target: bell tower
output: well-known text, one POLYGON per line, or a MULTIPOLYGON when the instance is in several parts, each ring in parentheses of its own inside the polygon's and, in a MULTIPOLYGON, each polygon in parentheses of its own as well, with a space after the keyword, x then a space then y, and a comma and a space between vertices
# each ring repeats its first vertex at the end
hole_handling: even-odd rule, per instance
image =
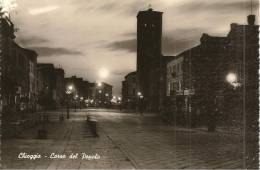
POLYGON ((161 69, 161 57, 162 59, 161 50, 162 28, 162 12, 155 11, 150 7, 145 11, 139 11, 137 18, 137 70, 138 86, 139 92, 141 92, 144 97, 144 100, 147 101, 146 105, 150 105, 156 107, 158 102, 153 100, 157 100, 159 95, 159 85, 161 69))

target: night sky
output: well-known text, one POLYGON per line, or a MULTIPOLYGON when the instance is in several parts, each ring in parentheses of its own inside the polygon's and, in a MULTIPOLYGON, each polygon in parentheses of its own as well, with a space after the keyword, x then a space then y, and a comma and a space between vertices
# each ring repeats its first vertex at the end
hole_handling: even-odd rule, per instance
MULTIPOLYGON (((76 75, 84 78, 90 81, 103 81, 114 85, 114 95, 120 95, 121 91, 121 82, 126 74, 136 69, 136 16, 139 10, 147 10, 149 3, 154 10, 164 12, 163 17, 163 55, 174 55, 199 43, 199 39, 204 32, 214 36, 224 36, 228 33, 231 23, 238 23, 245 24, 247 15, 250 14, 250 0, 16 0, 17 5, 16 9, 11 12, 11 17, 19 31, 16 33, 17 37, 16 41, 23 47, 34 49, 39 55, 38 62, 47 62, 54 63, 56 67, 60 66, 65 69, 66 76, 76 75), (109 72, 109 76, 100 76, 100 70, 106 70, 102 72, 109 72)), ((259 15, 256 11, 258 7, 257 0, 255 0, 253 10, 254 14, 259 15)))

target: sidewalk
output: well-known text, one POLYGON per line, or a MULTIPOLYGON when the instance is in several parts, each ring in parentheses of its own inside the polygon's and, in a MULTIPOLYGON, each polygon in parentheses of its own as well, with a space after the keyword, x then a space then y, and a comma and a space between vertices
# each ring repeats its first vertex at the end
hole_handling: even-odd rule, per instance
POLYGON ((40 124, 44 121, 58 121, 59 119, 59 115, 63 113, 64 115, 64 110, 53 110, 55 111, 50 111, 44 112, 46 111, 40 111, 32 113, 30 113, 30 117, 29 117, 22 119, 12 120, 14 121, 8 120, 8 121, 3 120, 2 123, 2 127, 3 131, 2 132, 3 138, 11 138, 15 137, 24 130, 29 129, 27 128, 32 128, 36 125, 40 124))
POLYGON ((35 127, 24 130, 15 138, 11 139, 6 139, 2 141, 2 168, 11 169, 69 169, 102 169, 106 168, 111 169, 133 168, 133 166, 126 156, 118 148, 106 135, 103 131, 99 130, 99 138, 94 138, 91 133, 86 123, 86 116, 85 112, 71 112, 69 121, 65 116, 64 122, 60 122, 58 118, 59 112, 55 111, 53 112, 49 112, 46 114, 51 115, 49 122, 46 122, 45 128, 48 132, 47 139, 43 140, 37 139, 37 132, 40 127, 41 129, 41 124, 36 125, 35 127), (24 153, 30 155, 35 155, 40 154, 42 158, 33 160, 27 159, 18 159, 19 153, 24 153), (66 158, 62 159, 56 158, 51 158, 52 153, 59 156, 66 155, 66 158), (68 157, 72 154, 78 154, 78 156, 75 160, 68 157), (83 159, 82 154, 88 155, 88 158, 83 159), (94 159, 90 158, 91 155, 94 159))

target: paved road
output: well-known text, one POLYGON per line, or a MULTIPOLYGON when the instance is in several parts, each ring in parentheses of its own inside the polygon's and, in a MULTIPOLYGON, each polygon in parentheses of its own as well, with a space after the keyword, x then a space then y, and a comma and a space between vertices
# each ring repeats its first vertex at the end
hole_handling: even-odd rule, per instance
POLYGON ((48 133, 48 140, 41 140, 35 139, 37 132, 37 128, 30 129, 21 133, 17 139, 9 139, 2 142, 3 167, 5 168, 46 169, 91 169, 95 168, 102 169, 106 168, 113 169, 140 169, 144 168, 149 169, 217 169, 224 169, 243 168, 243 139, 241 135, 228 135, 221 133, 212 133, 196 130, 191 130, 164 125, 151 115, 140 116, 135 114, 121 113, 118 111, 96 110, 93 109, 80 112, 72 113, 71 119, 63 122, 52 121, 47 125, 48 133), (53 152, 68 155, 72 153, 85 153, 91 155, 100 155, 100 159, 95 160, 71 159, 56 159, 44 158, 33 160, 18 159, 19 152, 26 152, 30 154, 39 154, 48 156, 53 152), (96 116, 99 121, 99 138, 93 138, 85 122, 87 113, 96 116))
POLYGON ((134 162, 136 168, 163 169, 170 169, 174 168, 179 169, 206 169, 219 168, 224 169, 243 168, 243 144, 241 136, 237 135, 227 135, 220 133, 210 133, 201 131, 182 129, 184 128, 171 127, 163 125, 159 122, 155 123, 156 119, 152 117, 148 118, 130 114, 124 114, 112 112, 92 112, 99 118, 102 129, 114 142, 122 150, 126 153, 132 162, 134 162))

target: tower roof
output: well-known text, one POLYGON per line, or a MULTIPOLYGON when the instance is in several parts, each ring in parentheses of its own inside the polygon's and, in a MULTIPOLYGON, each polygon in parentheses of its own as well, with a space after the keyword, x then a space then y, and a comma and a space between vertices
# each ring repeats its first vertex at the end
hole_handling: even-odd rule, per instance
POLYGON ((150 6, 149 9, 144 11, 140 11, 138 12, 137 17, 144 15, 151 15, 149 14, 157 15, 161 15, 164 13, 159 11, 154 11, 150 6))

